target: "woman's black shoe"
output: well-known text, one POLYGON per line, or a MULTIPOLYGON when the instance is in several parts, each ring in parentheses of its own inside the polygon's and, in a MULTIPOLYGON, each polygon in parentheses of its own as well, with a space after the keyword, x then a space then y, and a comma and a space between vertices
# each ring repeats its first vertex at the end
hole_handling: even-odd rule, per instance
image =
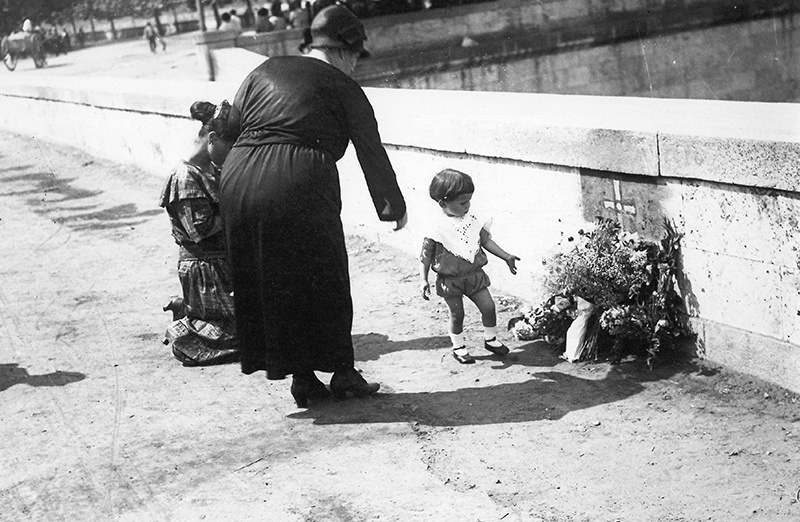
POLYGON ((330 383, 331 392, 336 399, 341 400, 345 399, 348 391, 357 397, 364 397, 374 395, 380 388, 380 383, 368 383, 359 372, 352 368, 344 371, 338 371, 334 373, 330 383))
POLYGON ((293 379, 290 390, 298 408, 308 408, 308 399, 315 400, 320 400, 329 397, 331 393, 313 372, 309 372, 297 373, 293 374, 293 379))

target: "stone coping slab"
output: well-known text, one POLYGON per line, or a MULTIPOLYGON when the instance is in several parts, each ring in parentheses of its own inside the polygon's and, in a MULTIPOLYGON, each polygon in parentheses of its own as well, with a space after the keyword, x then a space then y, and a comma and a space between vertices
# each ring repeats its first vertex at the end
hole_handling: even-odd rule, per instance
MULTIPOLYGON (((800 158, 800 104, 589 96, 365 88, 372 101, 385 144, 481 156, 505 160, 559 165, 641 175, 696 179, 793 191, 798 189, 794 167, 800 158)), ((238 87, 235 82, 204 82, 148 80, 122 80, 115 78, 19 77, 0 76, 0 95, 43 99, 120 110, 188 117, 188 108, 195 99, 232 100, 238 87)))

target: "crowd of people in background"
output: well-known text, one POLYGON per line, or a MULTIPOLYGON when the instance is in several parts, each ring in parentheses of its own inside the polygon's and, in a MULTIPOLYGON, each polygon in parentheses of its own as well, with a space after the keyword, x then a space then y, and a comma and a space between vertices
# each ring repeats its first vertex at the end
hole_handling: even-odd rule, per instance
MULTIPOLYGON (((341 5, 346 7, 360 19, 481 2, 486 0, 274 0, 264 4, 254 12, 248 9, 238 11, 233 8, 223 11, 218 6, 223 5, 230 6, 231 1, 217 0, 211 3, 217 22, 217 30, 241 33, 245 30, 253 30, 258 33, 291 29, 308 29, 315 14, 326 7, 333 5, 341 5)), ((74 48, 82 48, 88 43, 98 38, 94 31, 86 33, 82 27, 70 33, 66 27, 45 24, 45 26, 36 25, 28 28, 32 31, 37 31, 44 37, 45 49, 48 54, 54 55, 65 54, 74 48)), ((149 21, 141 33, 154 53, 160 41, 162 49, 166 49, 164 38, 166 30, 160 23, 154 25, 149 21)), ((17 25, 16 30, 7 27, 5 33, 11 33, 23 31, 22 25, 17 25)))
POLYGON ((274 0, 258 8, 255 13, 245 10, 240 17, 235 8, 222 12, 215 3, 218 23, 217 29, 221 31, 234 31, 239 33, 246 29, 252 29, 259 33, 291 29, 304 29, 310 26, 310 22, 319 11, 332 5, 341 5, 346 7, 360 19, 422 10, 448 7, 482 2, 487 0, 274 0))
POLYGON ((290 29, 303 29, 309 27, 312 15, 311 4, 302 0, 293 0, 286 2, 275 0, 270 3, 265 4, 252 16, 250 12, 245 12, 243 17, 239 16, 235 8, 219 14, 219 24, 217 29, 221 31, 232 31, 240 34, 245 28, 252 27, 256 32, 260 33, 290 29))

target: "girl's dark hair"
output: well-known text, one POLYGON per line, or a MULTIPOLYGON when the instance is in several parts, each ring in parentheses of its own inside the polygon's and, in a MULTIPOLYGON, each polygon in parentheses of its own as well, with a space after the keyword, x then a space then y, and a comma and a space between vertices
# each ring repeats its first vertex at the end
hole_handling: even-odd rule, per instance
POLYGON ((193 103, 190 109, 190 113, 193 119, 200 121, 202 125, 198 135, 202 138, 212 131, 216 132, 219 136, 225 139, 231 139, 235 138, 229 130, 228 122, 231 106, 226 99, 218 105, 205 101, 197 101, 193 103))
POLYGON ((462 172, 452 169, 444 169, 435 175, 431 183, 429 191, 430 196, 433 200, 438 202, 442 201, 449 202, 464 194, 471 194, 475 190, 472 178, 468 175, 462 172))

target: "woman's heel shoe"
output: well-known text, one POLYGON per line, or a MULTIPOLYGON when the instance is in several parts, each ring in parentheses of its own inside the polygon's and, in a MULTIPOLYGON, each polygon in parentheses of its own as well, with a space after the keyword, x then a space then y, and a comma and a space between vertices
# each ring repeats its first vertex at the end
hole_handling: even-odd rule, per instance
POLYGON ((173 321, 180 319, 186 315, 184 301, 182 297, 173 296, 167 304, 162 307, 162 310, 166 312, 171 311, 173 315, 173 321))
POLYGON ((308 395, 307 390, 303 390, 299 389, 293 381, 290 390, 297 407, 300 408, 308 408, 308 395))
POLYGON ((330 396, 330 393, 323 383, 319 380, 313 372, 294 374, 290 390, 298 408, 308 408, 308 399, 315 400, 325 399, 330 396))
POLYGON ((345 371, 335 372, 331 380, 330 386, 332 395, 339 400, 345 400, 348 391, 357 397, 364 397, 374 395, 380 388, 380 383, 368 383, 359 372, 354 369, 350 369, 345 371))

